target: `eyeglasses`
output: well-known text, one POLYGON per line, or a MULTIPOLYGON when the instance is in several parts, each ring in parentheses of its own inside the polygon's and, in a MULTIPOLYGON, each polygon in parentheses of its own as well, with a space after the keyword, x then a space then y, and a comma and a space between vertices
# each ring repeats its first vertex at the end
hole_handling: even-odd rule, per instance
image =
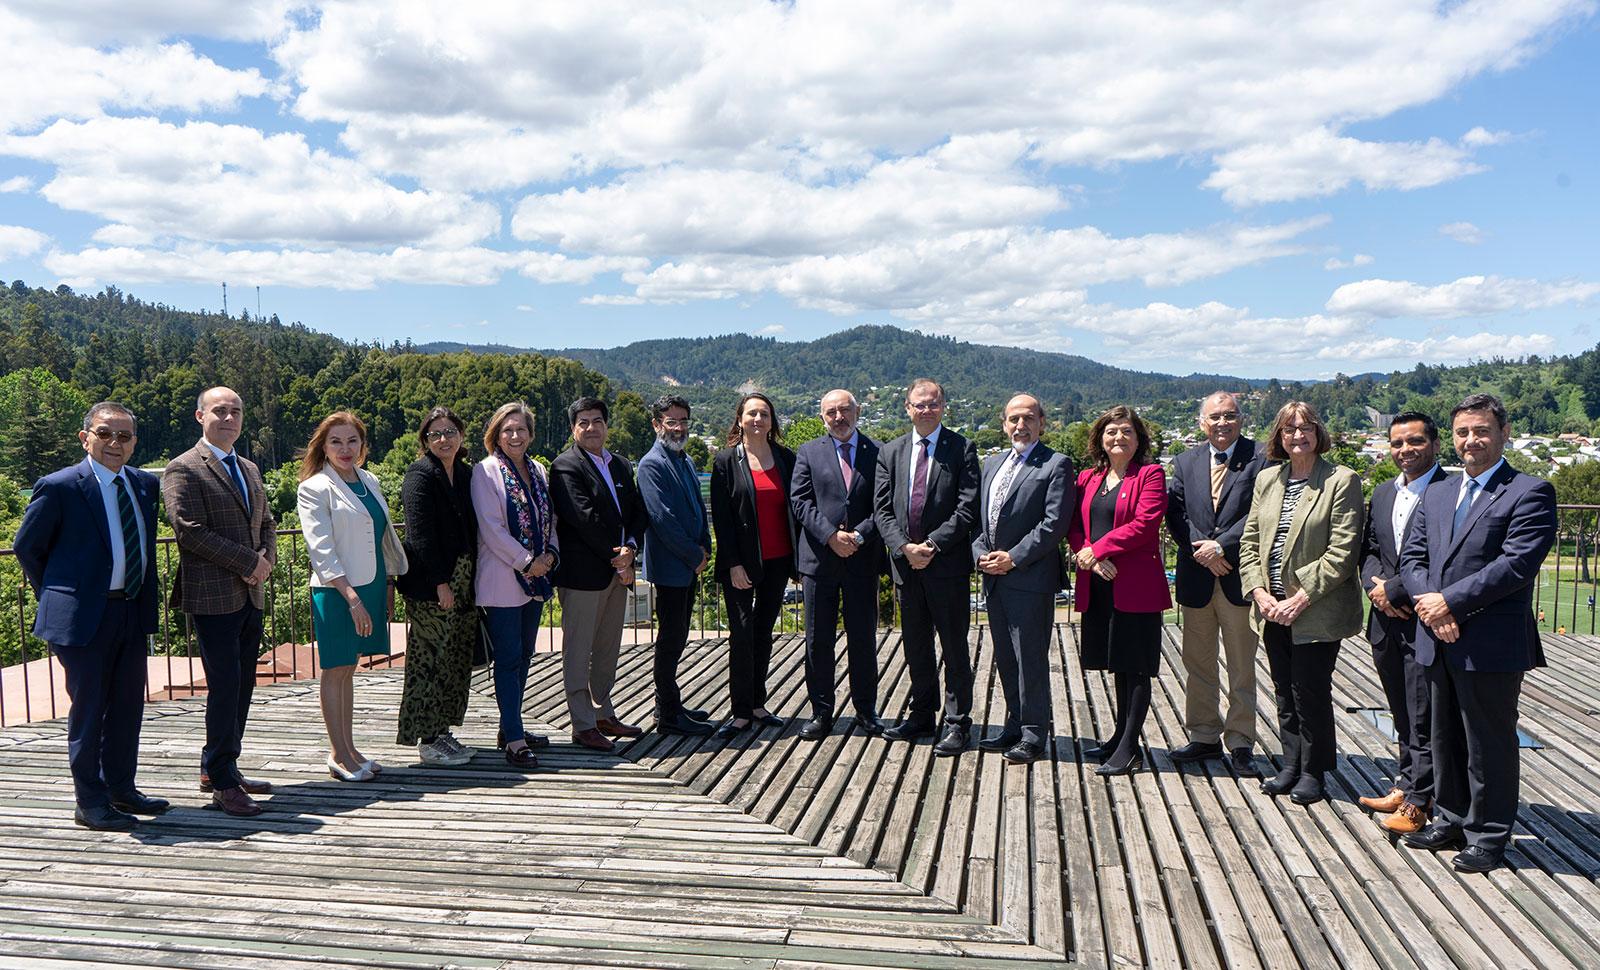
POLYGON ((425 436, 429 442, 434 442, 452 439, 458 436, 459 432, 454 427, 444 428, 444 429, 428 431, 425 436))
POLYGON ((1214 413, 1206 415, 1207 420, 1218 423, 1230 423, 1239 420, 1240 414, 1236 411, 1214 413))
POLYGON ((122 430, 113 431, 107 428, 102 427, 94 429, 90 433, 103 442, 114 440, 118 443, 125 444, 131 441, 135 436, 134 432, 122 430))
POLYGON ((661 418, 661 426, 670 431, 681 431, 689 426, 689 422, 675 418, 661 418))
POLYGON ((1291 438, 1301 435, 1314 436, 1316 432, 1315 426, 1308 424, 1298 424, 1300 425, 1286 426, 1282 429, 1282 437, 1291 438))

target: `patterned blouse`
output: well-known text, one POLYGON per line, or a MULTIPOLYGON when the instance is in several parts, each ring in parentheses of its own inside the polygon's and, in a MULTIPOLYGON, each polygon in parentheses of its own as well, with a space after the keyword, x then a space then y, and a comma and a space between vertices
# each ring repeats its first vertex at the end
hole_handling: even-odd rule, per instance
POLYGON ((1282 560, 1295 509, 1309 479, 1291 479, 1287 481, 1278 521, 1270 551, 1268 563, 1269 585, 1272 595, 1277 598, 1284 598, 1286 593, 1281 574, 1282 560))

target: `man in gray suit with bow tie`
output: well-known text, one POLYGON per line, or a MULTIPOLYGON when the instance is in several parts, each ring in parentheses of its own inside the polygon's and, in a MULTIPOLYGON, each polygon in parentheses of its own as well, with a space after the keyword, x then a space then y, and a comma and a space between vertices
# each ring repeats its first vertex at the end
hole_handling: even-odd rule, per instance
POLYGON ((999 677, 1006 703, 1006 719, 1000 732, 979 741, 980 750, 1003 751, 1007 762, 1025 765, 1045 755, 1052 734, 1048 655, 1052 632, 1055 594, 1064 586, 1066 571, 1059 546, 1068 529, 1070 511, 1076 508, 1074 470, 1070 460, 1039 441, 1045 419, 1041 403, 1032 395, 1017 394, 1004 407, 1003 424, 1012 448, 984 460, 980 490, 981 513, 972 548, 984 591, 999 677))

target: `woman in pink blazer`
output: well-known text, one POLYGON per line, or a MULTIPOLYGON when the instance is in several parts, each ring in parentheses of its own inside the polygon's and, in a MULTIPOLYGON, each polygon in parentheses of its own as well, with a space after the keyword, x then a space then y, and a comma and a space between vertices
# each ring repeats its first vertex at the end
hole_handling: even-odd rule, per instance
POLYGON ((1139 738, 1150 705, 1152 677, 1158 672, 1162 613, 1172 605, 1158 538, 1167 503, 1164 470, 1150 458, 1151 444, 1146 426, 1131 408, 1119 405, 1103 413, 1092 426, 1087 447, 1092 466, 1078 474, 1079 509, 1069 525, 1068 540, 1078 567, 1074 608, 1083 614, 1079 638, 1081 667, 1108 670, 1115 674, 1116 725, 1111 737, 1085 754, 1103 760, 1098 775, 1124 775, 1143 767, 1139 738))

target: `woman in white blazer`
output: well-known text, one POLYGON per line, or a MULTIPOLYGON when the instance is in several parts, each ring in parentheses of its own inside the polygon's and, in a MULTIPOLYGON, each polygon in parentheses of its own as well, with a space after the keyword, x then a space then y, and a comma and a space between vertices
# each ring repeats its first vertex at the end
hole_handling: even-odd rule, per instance
POLYGON ((409 566, 376 477, 361 468, 368 453, 365 425, 352 413, 335 411, 319 424, 302 456, 296 505, 310 560, 313 622, 322 674, 320 680, 321 707, 332 750, 326 760, 331 777, 346 781, 370 781, 382 768, 357 750, 353 740, 353 674, 358 655, 389 654, 388 619, 392 613, 394 588, 388 577, 404 574, 409 566))

